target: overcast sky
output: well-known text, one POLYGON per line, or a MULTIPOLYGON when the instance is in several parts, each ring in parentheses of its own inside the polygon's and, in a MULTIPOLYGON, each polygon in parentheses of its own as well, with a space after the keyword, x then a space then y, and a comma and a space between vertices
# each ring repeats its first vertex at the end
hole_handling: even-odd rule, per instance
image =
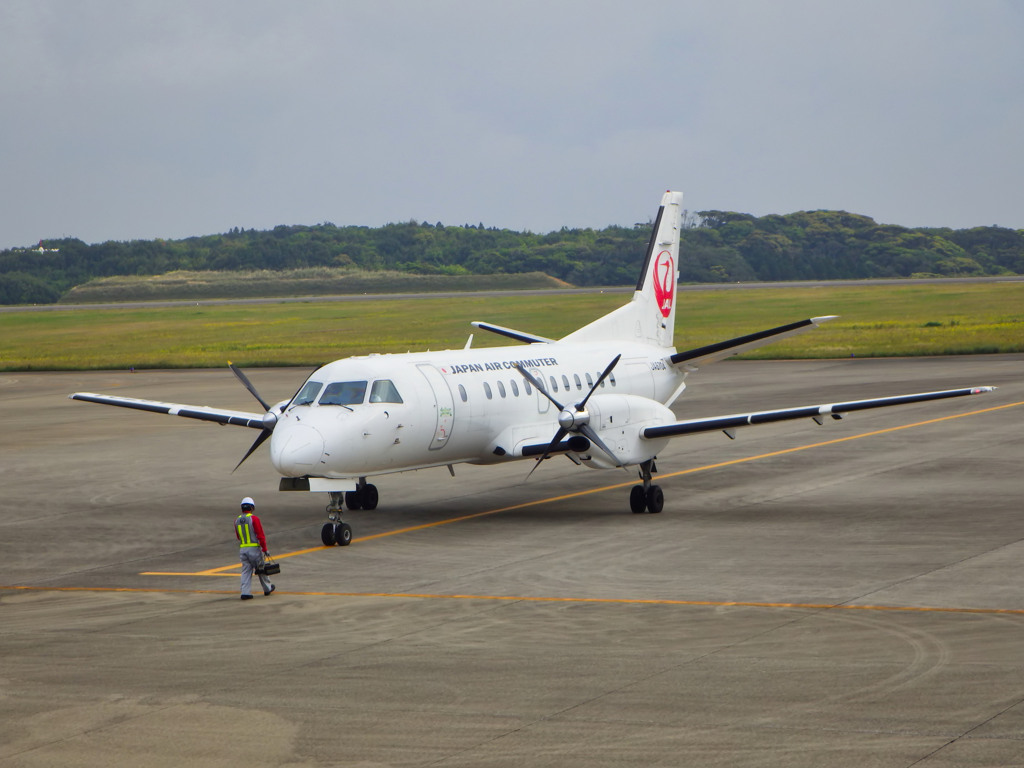
POLYGON ((824 208, 850 211, 903 226, 1024 226, 1024 3, 1017 0, 696 1, 678 0, 459 0, 346 2, 3 0, 0 15, 0 248, 33 244, 41 238, 72 236, 91 242, 210 234, 232 229, 320 223, 376 225, 411 220, 546 231, 649 221, 665 188, 682 189, 688 210, 724 209, 763 215, 824 208))

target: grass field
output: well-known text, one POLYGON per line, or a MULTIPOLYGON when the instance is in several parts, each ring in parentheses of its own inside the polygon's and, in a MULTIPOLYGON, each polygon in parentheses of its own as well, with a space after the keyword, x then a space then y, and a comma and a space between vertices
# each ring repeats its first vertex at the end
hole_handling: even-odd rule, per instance
MULTIPOLYGON (((218 367, 230 360, 243 367, 300 365, 311 366, 346 356, 375 352, 388 353, 464 347, 472 320, 483 320, 557 338, 627 301, 628 294, 595 294, 564 296, 510 296, 499 298, 392 299, 368 302, 316 302, 142 309, 27 311, 0 313, 0 371, 200 367, 218 367)), ((683 350, 815 316, 833 314, 842 316, 818 329, 748 353, 751 358, 827 358, 1024 352, 1024 283, 925 284, 690 291, 679 294, 675 346, 683 350)), ((473 346, 498 346, 508 340, 477 330, 473 346)))

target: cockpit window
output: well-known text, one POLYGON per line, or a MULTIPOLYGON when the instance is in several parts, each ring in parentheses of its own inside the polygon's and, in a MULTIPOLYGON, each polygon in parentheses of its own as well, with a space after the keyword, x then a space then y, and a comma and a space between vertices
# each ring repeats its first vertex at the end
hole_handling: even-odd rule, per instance
POLYGON ((337 382, 327 385, 319 401, 319 405, 348 405, 359 404, 363 402, 367 387, 367 381, 350 381, 346 382, 337 382))
POLYGON ((371 403, 404 403, 396 388, 391 380, 376 380, 372 386, 369 401, 371 403))
POLYGON ((320 382, 308 380, 299 392, 293 399, 291 406, 308 405, 315 401, 318 394, 324 385, 320 382))

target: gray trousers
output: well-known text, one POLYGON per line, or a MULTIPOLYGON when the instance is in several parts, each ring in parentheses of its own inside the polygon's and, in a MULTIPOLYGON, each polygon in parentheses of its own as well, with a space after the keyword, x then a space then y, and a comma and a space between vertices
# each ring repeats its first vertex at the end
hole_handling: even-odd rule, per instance
MULTIPOLYGON (((260 547, 240 547, 241 575, 241 581, 240 590, 242 595, 251 594, 251 586, 252 576, 256 568, 261 562, 263 558, 263 554, 260 547)), ((270 591, 272 585, 268 577, 262 574, 257 574, 259 580, 264 592, 270 591)))

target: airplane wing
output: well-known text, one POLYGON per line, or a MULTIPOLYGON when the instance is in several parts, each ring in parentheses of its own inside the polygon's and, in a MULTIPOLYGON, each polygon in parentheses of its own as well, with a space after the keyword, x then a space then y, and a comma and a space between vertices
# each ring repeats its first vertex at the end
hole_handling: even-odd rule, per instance
POLYGON ((669 437, 720 430, 733 437, 732 431, 739 427, 803 418, 811 418, 821 425, 824 416, 829 415, 838 420, 844 413, 877 408, 992 392, 996 387, 985 386, 978 387, 931 392, 829 404, 825 404, 687 420, 670 424, 648 427, 641 430, 641 437, 649 439, 669 437))
POLYGON ((839 316, 822 316, 804 320, 710 345, 674 354, 669 359, 671 363, 677 365, 684 364, 694 367, 715 361, 786 338, 833 319, 839 316))
POLYGON ((264 420, 265 414, 218 409, 202 406, 195 406, 132 398, 81 392, 68 395, 70 399, 172 415, 212 422, 224 425, 240 426, 263 430, 266 426, 264 420))
POLYGON ((551 343, 555 340, 552 339, 492 324, 479 321, 472 321, 471 325, 480 329, 489 331, 508 338, 527 343, 551 343))

